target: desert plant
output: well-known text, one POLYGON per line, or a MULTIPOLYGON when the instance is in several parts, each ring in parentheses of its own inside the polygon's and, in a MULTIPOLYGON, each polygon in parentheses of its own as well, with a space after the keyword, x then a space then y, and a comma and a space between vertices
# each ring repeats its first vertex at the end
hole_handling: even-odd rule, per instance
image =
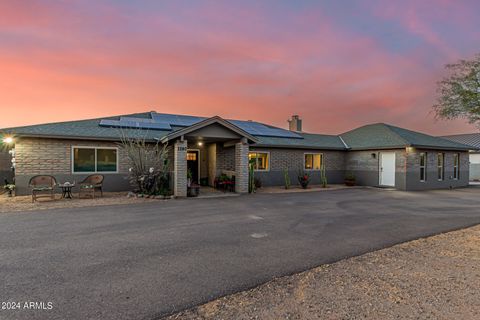
POLYGON ((354 186, 356 182, 356 179, 354 174, 352 173, 347 173, 345 177, 345 181, 344 179, 346 185, 349 186, 354 186))
POLYGON ((130 167, 129 172, 129 180, 136 193, 143 194, 159 194, 160 189, 166 186, 165 181, 169 180, 168 167, 168 154, 167 145, 162 145, 158 142, 154 143, 147 143, 144 136, 143 138, 139 129, 139 134, 135 135, 138 138, 132 138, 121 132, 121 142, 119 146, 126 156, 130 167))
POLYGON ((254 158, 255 159, 250 159, 249 164, 249 178, 248 189, 249 193, 254 193, 255 191, 255 178, 254 174, 255 170, 256 159, 254 158))
POLYGON ((285 189, 289 189, 291 184, 290 178, 289 175, 288 168, 285 168, 283 174, 284 172, 284 183, 285 189))
POLYGON ((298 180, 302 188, 305 189, 307 188, 310 182, 310 176, 308 172, 300 170, 298 176, 298 180))
POLYGON ((321 184, 323 188, 326 188, 327 186, 327 179, 326 172, 325 163, 323 160, 321 164, 321 169, 320 173, 321 177, 321 184))
POLYGON ((2 188, 8 192, 8 196, 11 197, 13 195, 13 191, 14 191, 16 187, 15 184, 7 184, 2 188))

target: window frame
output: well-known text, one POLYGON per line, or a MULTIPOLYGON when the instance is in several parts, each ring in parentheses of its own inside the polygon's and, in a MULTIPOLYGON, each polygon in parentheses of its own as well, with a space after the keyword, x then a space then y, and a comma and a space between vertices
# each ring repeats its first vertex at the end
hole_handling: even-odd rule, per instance
POLYGON ((444 181, 445 179, 445 153, 440 152, 438 153, 437 154, 437 177, 438 181, 444 181), (442 159, 441 164, 440 166, 439 162, 439 159, 442 159), (441 172, 441 176, 440 178, 440 174, 441 172))
POLYGON ((420 173, 420 182, 426 182, 427 180, 427 171, 428 157, 428 153, 426 152, 420 152, 420 157, 419 161, 420 161, 419 165, 420 173), (422 167, 422 154, 424 157, 424 164, 422 167), (423 167, 423 171, 424 175, 422 180, 422 169, 423 167))
POLYGON ((460 153, 454 153, 453 166, 453 179, 455 180, 459 180, 460 178, 460 153))
MULTIPOLYGON (((320 152, 305 152, 303 155, 303 167, 305 171, 321 171, 324 159, 324 154, 320 152), (313 169, 307 169, 306 166, 306 155, 320 155, 320 167, 319 169, 311 168, 313 169)), ((312 166, 313 168, 313 163, 312 162, 312 166)))
POLYGON ((117 147, 106 147, 86 146, 72 146, 71 149, 71 173, 74 174, 81 174, 85 175, 86 174, 118 174, 119 172, 119 148, 117 147), (95 171, 76 171, 74 170, 75 166, 75 159, 74 157, 75 153, 75 149, 94 149, 95 151, 95 160, 94 158, 95 166, 95 171), (116 152, 116 171, 99 171, 97 170, 98 166, 98 159, 97 150, 100 150, 98 149, 109 150, 115 150, 116 152))
POLYGON ((259 153, 267 154, 267 169, 258 169, 258 157, 254 158, 256 159, 256 164, 254 170, 256 172, 269 172, 270 170, 270 152, 268 151, 249 151, 248 155, 249 157, 249 162, 250 160, 250 154, 261 154, 259 153))

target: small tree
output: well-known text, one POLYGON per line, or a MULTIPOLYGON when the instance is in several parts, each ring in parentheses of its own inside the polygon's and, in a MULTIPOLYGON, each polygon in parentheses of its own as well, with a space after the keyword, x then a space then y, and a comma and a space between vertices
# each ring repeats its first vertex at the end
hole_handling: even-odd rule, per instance
POLYGON ((129 164, 129 180, 135 192, 142 194, 155 194, 160 193, 165 195, 166 181, 168 181, 168 154, 167 145, 161 145, 159 142, 153 143, 146 142, 145 137, 139 134, 134 136, 138 138, 133 138, 127 137, 122 131, 120 149, 126 154, 129 164))
POLYGON ((461 60, 456 63, 446 65, 446 68, 451 71, 450 75, 439 82, 437 90, 439 96, 436 103, 433 107, 437 117, 443 119, 451 119, 462 118, 466 119, 471 123, 480 126, 480 53, 471 60, 461 60))

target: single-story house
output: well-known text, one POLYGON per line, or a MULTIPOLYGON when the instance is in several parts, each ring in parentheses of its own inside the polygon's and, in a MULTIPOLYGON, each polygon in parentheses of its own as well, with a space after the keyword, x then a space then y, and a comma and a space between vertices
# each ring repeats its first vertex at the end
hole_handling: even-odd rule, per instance
POLYGON ((480 181, 480 133, 473 133, 469 134, 461 134, 457 135, 443 136, 443 138, 459 143, 471 146, 472 150, 471 150, 469 155, 470 163, 469 172, 470 170, 470 181, 480 181))
MULTIPOLYGON (((320 184, 321 169, 324 162, 328 184, 342 184, 346 174, 354 174, 357 185, 388 187, 404 190, 420 190, 468 186, 469 168, 468 152, 471 147, 463 144, 382 123, 368 125, 337 135, 316 134, 302 132, 301 127, 302 120, 296 115, 289 121, 289 130, 253 121, 228 120, 217 116, 210 118, 147 112, 138 114, 97 119, 45 124, 3 129, 0 133, 4 138, 13 138, 15 161, 15 181, 18 194, 29 194, 28 184, 31 177, 40 174, 54 175, 60 182, 80 180, 92 173, 103 173, 106 177, 104 188, 111 191, 129 190, 128 177, 129 166, 126 156, 118 145, 122 137, 144 137, 147 142, 168 144, 173 193, 177 196, 185 196, 187 192, 187 171, 191 170, 194 182, 202 179, 212 186, 216 177, 223 173, 235 176, 235 191, 241 193, 248 192, 249 163, 253 158, 257 178, 261 180, 263 186, 284 185, 284 171, 288 171, 292 184, 296 184, 299 171, 309 171, 313 184, 320 184)), ((9 172, 10 166, 3 167, 0 171, 9 172)))

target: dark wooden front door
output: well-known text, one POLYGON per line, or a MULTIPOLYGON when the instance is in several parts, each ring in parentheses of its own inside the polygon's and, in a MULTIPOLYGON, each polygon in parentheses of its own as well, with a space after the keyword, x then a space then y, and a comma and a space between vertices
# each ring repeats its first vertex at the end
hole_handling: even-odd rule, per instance
POLYGON ((187 152, 187 168, 192 174, 192 182, 195 183, 199 184, 199 151, 197 150, 190 150, 188 151, 187 152))

